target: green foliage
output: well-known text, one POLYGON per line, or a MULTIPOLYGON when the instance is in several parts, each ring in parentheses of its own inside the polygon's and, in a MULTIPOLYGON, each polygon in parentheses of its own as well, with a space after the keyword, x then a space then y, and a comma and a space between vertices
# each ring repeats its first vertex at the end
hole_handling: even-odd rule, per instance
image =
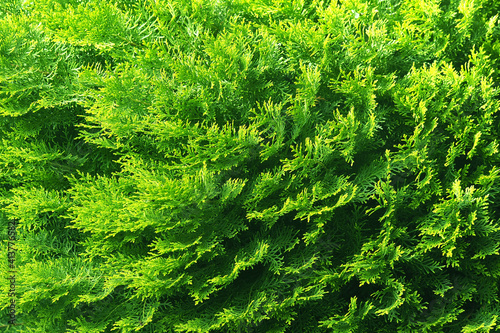
MULTIPOLYGON (((500 56, 499 2, 492 0, 348 0, 344 1, 156 0, 56 0, 8 1, 0 3, 0 208, 2 281, 8 281, 8 221, 18 221, 15 258, 17 326, 8 326, 11 332, 489 332, 498 331, 500 260, 500 190, 498 60, 500 56)), ((10 285, 0 285, 0 327, 7 327, 10 285)))

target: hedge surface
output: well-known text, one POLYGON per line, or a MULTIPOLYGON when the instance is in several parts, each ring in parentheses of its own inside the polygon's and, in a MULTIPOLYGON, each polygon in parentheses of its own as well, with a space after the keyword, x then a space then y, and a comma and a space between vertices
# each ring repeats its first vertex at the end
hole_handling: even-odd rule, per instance
POLYGON ((495 0, 290 0, 41 0, 31 1, 3 0, 0 5, 0 197, 1 251, 0 326, 11 332, 485 332, 496 331, 500 312, 500 203, 499 112, 500 2, 495 0), (9 297, 8 228, 16 220, 16 326, 8 325, 9 297))

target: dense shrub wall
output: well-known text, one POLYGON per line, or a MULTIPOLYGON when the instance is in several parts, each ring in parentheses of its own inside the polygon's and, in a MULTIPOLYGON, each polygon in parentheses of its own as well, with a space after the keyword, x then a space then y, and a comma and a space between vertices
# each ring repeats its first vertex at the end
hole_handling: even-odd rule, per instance
POLYGON ((2 245, 0 304, 2 325, 7 325, 9 298, 7 247, 9 221, 17 221, 16 264, 17 326, 3 327, 14 332, 487 332, 499 328, 500 220, 499 95, 499 2, 495 0, 290 0, 139 0, 28 0, 0 2, 0 217, 2 245))

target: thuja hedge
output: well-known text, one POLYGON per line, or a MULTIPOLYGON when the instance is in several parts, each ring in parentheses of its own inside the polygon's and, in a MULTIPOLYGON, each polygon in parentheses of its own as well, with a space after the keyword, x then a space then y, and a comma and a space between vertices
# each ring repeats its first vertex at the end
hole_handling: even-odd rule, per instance
POLYGON ((143 0, 139 1, 69 0, 3 1, 0 6, 0 215, 2 244, 0 305, 3 330, 26 332, 489 332, 499 328, 500 237, 499 74, 500 33, 498 0, 347 0, 343 1, 295 0, 143 0), (16 326, 8 325, 10 307, 7 229, 17 220, 16 261, 16 326))

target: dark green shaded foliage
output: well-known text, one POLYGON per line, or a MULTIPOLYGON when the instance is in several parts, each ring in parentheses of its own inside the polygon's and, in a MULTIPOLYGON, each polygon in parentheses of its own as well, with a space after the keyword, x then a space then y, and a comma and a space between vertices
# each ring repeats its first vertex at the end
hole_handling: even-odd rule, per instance
MULTIPOLYGON (((4 1, 0 6, 0 216, 3 258, 7 258, 8 221, 17 220, 16 282, 18 326, 6 328, 16 332, 495 332, 499 311, 500 191, 498 65, 500 50, 497 1, 486 0, 210 1, 167 1, 43 0, 39 1, 4 1)), ((1 325, 7 324, 9 284, 2 284, 0 296, 1 325)), ((7 260, 1 260, 2 278, 8 277, 7 260)))

